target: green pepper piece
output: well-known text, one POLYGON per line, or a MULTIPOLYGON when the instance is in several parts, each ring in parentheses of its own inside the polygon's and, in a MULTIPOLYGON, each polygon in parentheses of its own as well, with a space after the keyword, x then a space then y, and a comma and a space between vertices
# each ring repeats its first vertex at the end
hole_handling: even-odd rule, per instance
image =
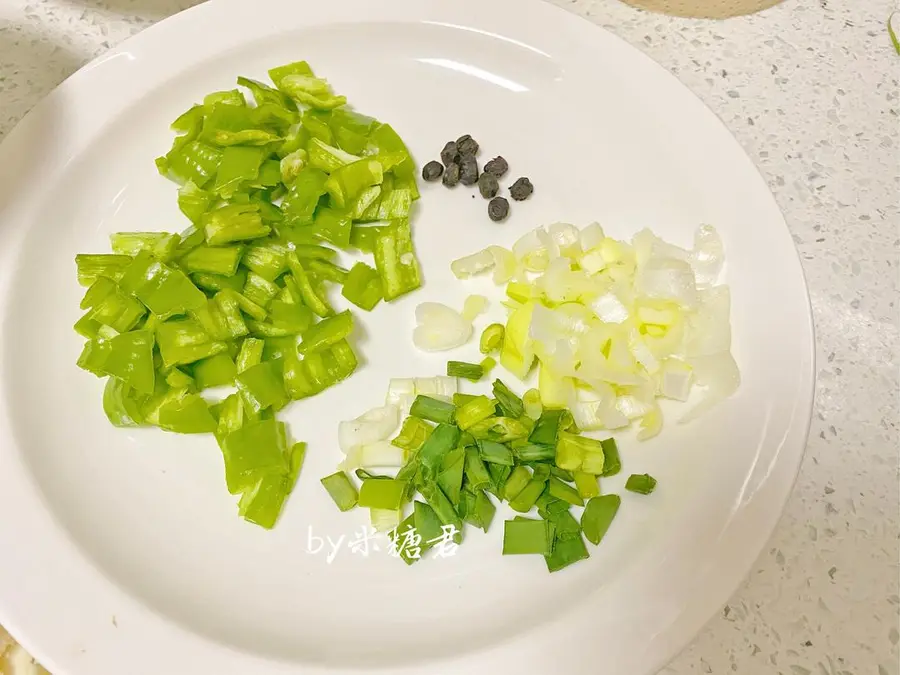
POLYGON ((103 409, 110 423, 117 427, 136 427, 144 424, 144 416, 141 408, 144 398, 120 379, 116 377, 108 377, 104 388, 103 399, 103 409))
MULTIPOLYGON (((395 164, 391 169, 396 176, 412 181, 412 185, 415 186, 415 179, 416 169, 407 147, 395 130, 388 124, 379 124, 370 133, 369 141, 370 151, 373 150, 379 154, 392 155, 398 153, 404 158, 395 164)), ((419 197, 417 188, 414 193, 414 199, 419 197)))
POLYGON ((112 280, 119 280, 124 270, 132 263, 132 258, 126 255, 104 254, 76 254, 75 260, 79 285, 90 286, 100 277, 106 277, 112 280))
POLYGON ((287 270, 286 258, 287 248, 283 245, 269 241, 247 247, 241 260, 242 265, 268 281, 273 282, 287 270))
POLYGON ((382 230, 377 237, 375 243, 375 263, 382 280, 384 295, 387 302, 418 288, 421 284, 419 266, 414 253, 408 219, 393 221, 392 225, 382 230))
POLYGON ((221 353, 216 355, 196 362, 192 368, 193 378, 198 389, 202 390, 215 387, 233 384, 237 371, 234 361, 228 354, 221 353))
POLYGON ((276 361, 268 361, 257 364, 239 372, 235 378, 235 383, 248 410, 255 414, 257 414, 270 407, 277 410, 284 406, 288 399, 283 382, 282 371, 282 364, 276 361))
POLYGON ((182 398, 164 403, 159 409, 159 426, 165 430, 180 433, 210 433, 216 431, 217 423, 209 410, 207 402, 197 394, 188 394, 182 398))
POLYGON ((324 296, 316 292, 303 265, 300 261, 295 251, 290 251, 287 255, 287 263, 294 281, 297 286, 303 301, 314 312, 321 317, 327 317, 334 313, 334 312, 324 296))
POLYGON ((345 250, 350 247, 351 220, 350 216, 341 211, 329 208, 322 208, 317 211, 312 227, 311 232, 318 238, 345 250))
POLYGON ((298 173, 282 203, 281 208, 286 224, 293 227, 307 225, 313 222, 315 212, 321 198, 326 192, 325 184, 328 179, 327 174, 318 169, 306 167, 298 173))
POLYGON ((354 155, 328 144, 317 138, 312 138, 307 145, 308 161, 310 166, 331 173, 346 165, 360 160, 361 157, 354 155))
POLYGON ((194 319, 182 319, 163 322, 157 328, 157 341, 164 364, 166 368, 187 364, 227 351, 228 347, 224 342, 213 340, 194 319))
POLYGON ((135 327, 146 313, 146 309, 142 303, 114 289, 94 306, 88 315, 89 319, 96 322, 102 326, 107 326, 118 332, 128 331, 135 327))
POLYGON ((367 311, 371 311, 383 298, 381 278, 375 270, 363 262, 358 262, 351 268, 343 285, 342 296, 355 305, 367 311))
POLYGON ((220 207, 207 213, 203 219, 203 227, 207 244, 215 246, 267 236, 272 229, 263 223, 260 214, 260 207, 258 203, 247 204, 231 204, 220 207))
POLYGON ((154 392, 155 378, 153 358, 154 334, 150 331, 142 330, 123 333, 112 338, 109 342, 109 348, 103 363, 103 369, 106 373, 117 377, 140 394, 150 395, 154 392))
POLYGON ((180 235, 163 232, 118 232, 110 235, 111 247, 116 254, 134 256, 143 251, 147 252, 156 259, 165 262, 172 258, 180 241, 180 235))
POLYGON ((345 165, 335 170, 328 178, 325 183, 325 187, 333 202, 336 206, 343 208, 361 194, 363 190, 371 186, 381 184, 383 180, 383 171, 381 163, 376 160, 368 158, 364 158, 345 165))
POLYGON ((271 300, 276 296, 279 291, 279 287, 272 282, 267 280, 256 273, 250 272, 247 277, 245 286, 242 292, 243 296, 255 304, 264 309, 268 306, 271 300))
POLYGON ((346 104, 346 97, 334 95, 327 81, 309 74, 294 73, 281 76, 279 80, 274 80, 277 87, 295 101, 314 109, 329 110, 346 104))
POLYGON ((181 185, 189 181, 201 188, 205 187, 215 175, 221 161, 222 154, 220 150, 208 144, 195 140, 183 142, 183 136, 175 139, 171 150, 163 157, 157 159, 157 166, 161 174, 181 185))
POLYGON ((224 436, 223 453, 225 462, 226 480, 232 493, 241 491, 256 484, 263 475, 272 474, 283 476, 290 470, 286 449, 286 435, 284 424, 272 418, 250 421, 224 436))
POLYGON ((162 321, 176 314, 183 314, 190 310, 200 309, 206 302, 206 297, 182 271, 171 268, 156 260, 147 251, 141 251, 123 273, 120 283, 122 290, 133 295, 162 321))
POLYGON ((350 242, 351 246, 365 253, 370 253, 374 254, 378 236, 390 226, 380 225, 365 225, 353 224, 351 228, 350 242))
POLYGON ((228 277, 235 274, 243 253, 242 246, 219 247, 199 246, 189 252, 181 258, 181 264, 188 273, 209 273, 228 277))

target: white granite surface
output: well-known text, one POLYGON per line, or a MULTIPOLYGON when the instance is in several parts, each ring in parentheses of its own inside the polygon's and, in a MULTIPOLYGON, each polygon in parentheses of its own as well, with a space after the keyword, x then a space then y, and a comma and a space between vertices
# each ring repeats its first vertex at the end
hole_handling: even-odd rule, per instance
MULTIPOLYGON (((663 672, 667 675, 744 673, 750 675, 898 675, 898 610, 898 545, 898 272, 900 177, 900 57, 893 51, 884 25, 894 0, 791 0, 755 16, 712 22, 668 18, 635 10, 612 0, 552 0, 619 35, 660 62, 717 111, 761 169, 786 216, 800 252, 810 288, 818 338, 818 396, 807 456, 784 518, 748 580, 693 644, 663 672)), ((187 0, 0 0, 0 138, 57 83, 107 48, 194 2, 187 0)))

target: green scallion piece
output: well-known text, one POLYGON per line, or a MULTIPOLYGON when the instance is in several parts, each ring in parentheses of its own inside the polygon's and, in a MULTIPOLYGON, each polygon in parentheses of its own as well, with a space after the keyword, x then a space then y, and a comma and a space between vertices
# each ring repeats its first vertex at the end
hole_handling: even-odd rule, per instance
POLYGON ((467 430, 486 419, 493 417, 496 411, 496 407, 495 402, 486 396, 478 396, 470 399, 457 409, 456 414, 456 422, 460 429, 467 430))
POLYGON ((442 464, 442 468, 437 478, 438 485, 454 506, 459 504, 464 472, 466 452, 465 448, 460 447, 450 451, 445 454, 442 464))
POLYGON ((552 496, 577 506, 583 506, 584 503, 577 490, 568 485, 555 476, 551 476, 548 483, 549 494, 552 496))
POLYGON ((394 445, 408 451, 415 451, 419 450, 431 434, 434 428, 427 422, 417 417, 410 416, 405 419, 397 436, 390 442, 394 445))
POLYGON ((478 441, 478 447, 481 459, 490 463, 504 465, 512 467, 514 464, 513 453, 506 445, 492 441, 486 440, 478 441))
POLYGON ((595 475, 582 472, 574 472, 574 480, 579 496, 583 499, 587 499, 599 496, 600 492, 598 481, 595 475))
POLYGON ((520 417, 524 414, 524 405, 522 399, 512 392, 500 379, 494 381, 493 386, 493 393, 499 407, 503 416, 516 419, 520 417))
POLYGON ((517 459, 522 462, 547 461, 552 461, 556 455, 556 449, 551 445, 545 445, 528 442, 523 445, 514 447, 513 451, 517 459))
POLYGON ((475 382, 481 379, 484 375, 484 370, 481 365, 458 361, 448 361, 447 366, 446 375, 453 377, 460 377, 475 382))
POLYGON ((423 395, 418 395, 414 401, 410 410, 410 414, 415 417, 441 424, 452 424, 455 418, 456 407, 453 404, 423 395))
POLYGON ((480 338, 480 349, 481 353, 486 355, 497 352, 501 349, 504 341, 505 327, 499 323, 494 323, 485 328, 480 338))
POLYGON ((544 490, 546 485, 545 481, 534 478, 532 478, 524 488, 514 498, 509 501, 509 506, 514 510, 521 513, 526 513, 533 507, 544 490))
POLYGON ((551 546, 548 523, 543 520, 518 519, 506 520, 504 524, 504 530, 502 555, 526 554, 537 554, 546 555, 550 554, 551 546))
POLYGON ((627 479, 625 487, 629 491, 645 495, 651 494, 655 489, 657 484, 657 480, 648 474, 633 474, 627 479))
POLYGON ((621 469, 621 459, 615 438, 609 438, 601 441, 604 458, 604 464, 601 476, 608 477, 618 474, 621 469))
POLYGON ((491 500, 487 493, 480 489, 476 494, 472 511, 469 515, 469 521, 475 526, 487 532, 496 512, 496 507, 491 500))
POLYGON ((424 443, 418 453, 418 460, 421 466, 423 479, 427 482, 435 480, 442 466, 445 454, 452 449, 458 447, 460 433, 458 427, 448 424, 439 424, 424 443))
POLYGON ((393 479, 371 479, 363 481, 359 491, 358 505, 367 508, 394 510, 400 509, 403 503, 406 486, 406 481, 393 479))
POLYGON ((520 465, 515 467, 507 479, 502 489, 502 497, 508 501, 510 501, 519 495, 532 479, 532 475, 528 468, 524 465, 520 465))
POLYGON ((617 495, 611 494, 592 498, 587 503, 581 517, 581 527, 586 538, 595 545, 599 543, 608 530, 621 504, 621 498, 617 495))
POLYGON ((492 483, 490 475, 476 447, 467 447, 466 452, 465 477, 474 490, 489 487, 492 483))
POLYGON ((457 392, 453 394, 452 399, 453 404, 458 408, 462 407, 466 404, 475 399, 479 397, 471 394, 460 393, 462 392, 457 392))
POLYGON ((340 471, 325 477, 320 481, 341 511, 348 511, 358 504, 358 499, 359 495, 355 486, 345 472, 340 471))
POLYGON ((538 420, 532 432, 529 437, 529 442, 544 445, 555 446, 560 425, 560 421, 563 411, 561 410, 544 410, 538 420))
POLYGON ((554 542, 552 551, 549 555, 545 555, 545 559, 548 569, 551 573, 562 569, 581 560, 589 558, 589 554, 581 536, 565 539, 561 539, 557 533, 557 537, 554 542))

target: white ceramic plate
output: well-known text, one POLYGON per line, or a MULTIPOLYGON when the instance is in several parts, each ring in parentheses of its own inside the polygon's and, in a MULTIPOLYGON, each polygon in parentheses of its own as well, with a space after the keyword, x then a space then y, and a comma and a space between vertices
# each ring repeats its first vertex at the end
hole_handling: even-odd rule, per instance
MULTIPOLYGON (((483 0, 305 3, 214 0, 155 26, 80 71, 45 100, 9 137, 0 150, 0 280, 3 404, 0 413, 0 620, 56 675, 348 673, 383 667, 394 673, 564 672, 645 675, 661 666, 683 647, 742 580, 774 527, 796 474, 806 440, 813 390, 813 331, 804 280, 785 222, 755 168, 716 117, 664 70, 608 33, 553 7, 529 0, 483 0), (427 185, 414 228, 426 279, 423 291, 365 317, 365 367, 347 382, 312 400, 292 405, 287 415, 294 437, 310 441, 307 465, 279 526, 271 533, 242 522, 224 485, 219 452, 211 439, 111 428, 101 410, 101 382, 75 368, 81 342, 72 330, 82 290, 75 281, 74 254, 106 250, 113 230, 183 229, 174 186, 157 175, 152 159, 170 146, 169 122, 208 91, 233 87, 237 74, 263 78, 267 67, 305 58, 360 110, 393 123, 421 163, 434 156, 447 138, 469 132, 482 141, 484 157, 502 152, 537 188, 504 225, 489 223, 482 199, 427 185), (317 481, 336 464, 335 422, 379 403, 389 377, 439 373, 445 356, 425 357, 411 351, 413 305, 426 299, 458 303, 473 289, 451 279, 449 260, 494 242, 509 243, 528 228, 559 220, 584 224, 598 219, 612 235, 626 238, 644 226, 687 246, 696 224, 715 223, 725 240, 733 299, 734 353, 745 378, 738 394, 694 425, 668 424, 664 434, 645 445, 624 441, 625 474, 651 471, 660 481, 652 498, 627 494, 614 530, 586 562, 549 576, 540 557, 501 558, 498 527, 486 536, 473 532, 455 556, 406 567, 383 552, 353 555, 345 545, 365 522, 365 513, 338 514, 317 481), (333 559, 306 550, 310 534, 345 541, 333 559)), ((624 475, 606 486, 619 491, 624 475)))

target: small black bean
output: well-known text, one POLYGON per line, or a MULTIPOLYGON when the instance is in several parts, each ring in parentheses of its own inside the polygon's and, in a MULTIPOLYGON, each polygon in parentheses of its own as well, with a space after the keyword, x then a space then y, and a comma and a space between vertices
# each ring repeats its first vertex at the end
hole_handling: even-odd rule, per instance
POLYGON ((499 222, 505 219, 509 213, 509 203, 504 197, 495 197, 489 202, 488 209, 488 213, 491 220, 495 222, 499 222))
POLYGON ((498 178, 502 177, 509 169, 508 162, 502 156, 498 156, 484 164, 484 172, 491 174, 498 178))
POLYGON ((460 155, 465 156, 469 155, 474 156, 479 151, 479 145, 476 140, 471 137, 470 135, 466 134, 457 139, 456 144, 460 155))
POLYGON ((445 166, 449 166, 452 163, 459 163, 459 153, 457 143, 453 141, 448 141, 440 153, 442 162, 445 166))
POLYGON ((486 172, 481 174, 478 180, 478 187, 482 197, 489 199, 495 197, 499 190, 499 184, 496 176, 486 172))
POLYGON ((442 181, 443 185, 447 187, 454 187, 460 182, 460 166, 455 163, 450 163, 446 168, 443 174, 442 181))
POLYGON ((533 185, 527 177, 519 177, 509 189, 512 198, 517 201, 521 201, 527 199, 533 193, 534 189, 533 185))
POLYGON ((422 174, 423 179, 430 182, 438 180, 441 176, 444 170, 444 166, 440 162, 434 161, 430 161, 423 167, 422 174))
POLYGON ((463 155, 460 166, 460 182, 464 185, 469 186, 474 185, 478 181, 479 171, 477 161, 473 155, 463 155))

